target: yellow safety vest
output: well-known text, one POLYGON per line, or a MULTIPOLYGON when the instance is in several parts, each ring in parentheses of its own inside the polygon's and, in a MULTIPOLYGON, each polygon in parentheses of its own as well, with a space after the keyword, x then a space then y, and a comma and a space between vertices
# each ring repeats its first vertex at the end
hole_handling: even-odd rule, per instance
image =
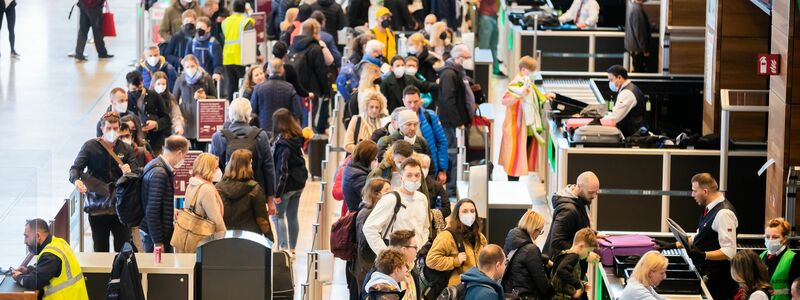
POLYGON ((44 287, 44 291, 43 300, 60 300, 64 299, 77 300, 88 300, 88 293, 82 271, 74 254, 67 242, 62 239, 53 236, 51 242, 45 246, 41 253, 49 253, 58 257, 61 261, 61 271, 59 275, 51 280, 48 285, 44 287))
POLYGON ((242 34, 248 22, 255 22, 252 18, 247 17, 243 14, 235 13, 225 19, 221 25, 224 36, 225 42, 222 55, 223 57, 223 65, 241 65, 241 46, 242 42, 241 40, 242 34))

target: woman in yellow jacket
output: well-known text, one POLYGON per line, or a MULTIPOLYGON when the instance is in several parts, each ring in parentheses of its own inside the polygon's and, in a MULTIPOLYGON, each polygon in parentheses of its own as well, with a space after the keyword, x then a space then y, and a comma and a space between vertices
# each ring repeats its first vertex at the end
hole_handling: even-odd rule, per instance
POLYGON ((485 237, 481 232, 482 225, 478 217, 476 207, 473 201, 468 199, 464 199, 457 202, 453 211, 458 213, 450 214, 447 230, 443 231, 436 236, 428 253, 426 259, 426 263, 429 268, 441 271, 453 271, 448 282, 448 287, 458 285, 461 281, 460 275, 466 272, 471 268, 477 266, 478 253, 488 243, 485 237), (453 234, 462 237, 463 242, 464 252, 459 253, 453 234))

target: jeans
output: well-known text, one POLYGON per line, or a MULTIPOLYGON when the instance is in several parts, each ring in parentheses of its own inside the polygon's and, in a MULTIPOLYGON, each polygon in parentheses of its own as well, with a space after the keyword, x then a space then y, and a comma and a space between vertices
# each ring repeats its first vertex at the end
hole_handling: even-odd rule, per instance
POLYGON ((103 38, 104 38, 102 30, 102 7, 89 9, 79 8, 80 14, 79 30, 75 52, 75 56, 78 57, 83 55, 88 36, 89 29, 91 28, 96 49, 99 56, 103 56, 108 55, 103 38))
POLYGON ((493 71, 499 71, 499 63, 497 57, 497 46, 499 42, 499 34, 497 24, 497 16, 485 16, 481 15, 479 19, 480 23, 479 28, 479 49, 490 49, 492 54, 493 62, 493 71))
POLYGON ((330 99, 326 97, 322 98, 317 98, 312 101, 314 104, 312 117, 314 118, 313 122, 314 126, 315 133, 323 133, 327 130, 328 126, 328 121, 330 113, 329 109, 330 105, 330 99))
POLYGON ((272 220, 276 227, 278 245, 280 249, 296 249, 297 241, 299 231, 299 227, 297 214, 302 190, 287 191, 281 196, 282 202, 276 205, 277 212, 276 216, 272 216, 272 220), (287 235, 287 223, 288 225, 288 238, 287 235))
POLYGON ((11 51, 15 51, 15 24, 16 14, 15 10, 16 2, 15 0, 9 7, 5 7, 5 5, 0 5, 0 30, 2 27, 2 22, 4 13, 7 16, 8 32, 10 47, 11 51))
POLYGON ((93 248, 94 252, 110 252, 110 234, 113 234, 114 240, 114 251, 119 252, 124 244, 126 242, 130 241, 130 230, 121 223, 116 215, 100 215, 96 216, 89 216, 89 222, 92 233, 93 248))
MULTIPOLYGON (((150 236, 150 235, 143 231, 139 231, 141 232, 141 241, 143 245, 144 251, 146 253, 153 253, 154 251, 154 243, 150 236)), ((169 243, 165 243, 163 246, 164 248, 162 253, 170 253, 174 252, 172 247, 169 243)))

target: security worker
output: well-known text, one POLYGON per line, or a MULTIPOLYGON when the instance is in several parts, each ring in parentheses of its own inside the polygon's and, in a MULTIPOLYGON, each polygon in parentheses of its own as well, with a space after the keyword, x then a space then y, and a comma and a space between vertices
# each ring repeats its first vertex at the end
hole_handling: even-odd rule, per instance
POLYGON ((375 36, 375 40, 379 41, 385 45, 382 55, 384 56, 386 62, 390 62, 397 52, 397 47, 394 33, 392 32, 391 25, 392 14, 387 7, 380 7, 376 12, 376 19, 377 23, 376 26, 371 29, 372 34, 375 36))
POLYGON ((615 121, 618 129, 627 137, 637 132, 643 127, 647 128, 647 114, 645 97, 642 91, 634 84, 629 80, 627 70, 623 67, 619 65, 613 65, 607 70, 609 83, 609 87, 611 91, 617 93, 617 95, 613 109, 604 119, 611 119, 615 121))
POLYGON ((761 253, 761 257, 767 268, 770 281, 774 291, 771 297, 772 300, 790 300, 790 294, 789 288, 794 280, 800 277, 800 256, 794 251, 788 248, 789 236, 791 228, 791 224, 782 218, 777 218, 768 221, 765 227, 765 232, 764 237, 767 250, 761 253))
POLYGON ((730 260, 736 253, 737 242, 736 237, 736 232, 738 225, 738 220, 733 206, 718 189, 717 181, 709 173, 701 173, 693 176, 691 180, 692 186, 692 196, 699 205, 704 207, 704 212, 699 221, 697 233, 690 239, 691 245, 687 250, 688 255, 703 277, 713 299, 732 299, 740 286, 731 278, 731 267, 730 260))
POLYGON ((245 15, 246 5, 246 0, 235 0, 232 6, 233 10, 233 14, 225 19, 221 25, 225 43, 223 49, 223 65, 225 73, 224 77, 227 83, 227 98, 229 101, 233 99, 233 93, 239 90, 239 80, 244 77, 246 69, 242 62, 242 41, 243 31, 253 29, 255 24, 253 19, 245 15))
POLYGON ((39 256, 36 266, 21 266, 12 272, 13 279, 21 286, 27 289, 39 291, 38 299, 53 300, 69 299, 82 300, 88 300, 88 293, 81 268, 71 248, 65 240, 51 235, 47 223, 41 219, 27 220, 24 232, 25 243, 30 253, 39 256))

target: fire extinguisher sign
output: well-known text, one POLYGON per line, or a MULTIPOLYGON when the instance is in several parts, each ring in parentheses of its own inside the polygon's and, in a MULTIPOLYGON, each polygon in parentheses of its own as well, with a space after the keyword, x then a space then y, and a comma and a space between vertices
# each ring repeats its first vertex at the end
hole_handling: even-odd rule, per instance
POLYGON ((757 59, 757 75, 767 76, 780 75, 780 54, 758 54, 757 59))

